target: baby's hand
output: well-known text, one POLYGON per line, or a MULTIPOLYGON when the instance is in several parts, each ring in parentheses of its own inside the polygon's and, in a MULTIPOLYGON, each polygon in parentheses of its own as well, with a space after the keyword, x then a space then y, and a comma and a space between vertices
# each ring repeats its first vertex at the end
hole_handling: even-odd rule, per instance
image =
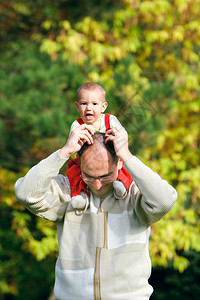
POLYGON ((125 163, 132 155, 129 150, 128 143, 128 136, 127 132, 123 127, 119 128, 120 127, 115 127, 113 128, 108 130, 105 135, 107 137, 105 141, 107 143, 108 141, 112 141, 114 145, 115 151, 118 157, 125 163))
POLYGON ((93 140, 92 136, 94 133, 92 126, 85 124, 83 124, 79 126, 72 130, 69 136, 68 140, 66 144, 59 152, 60 156, 64 158, 68 158, 73 154, 79 151, 85 142, 86 142, 90 145, 91 144, 93 144, 93 140))

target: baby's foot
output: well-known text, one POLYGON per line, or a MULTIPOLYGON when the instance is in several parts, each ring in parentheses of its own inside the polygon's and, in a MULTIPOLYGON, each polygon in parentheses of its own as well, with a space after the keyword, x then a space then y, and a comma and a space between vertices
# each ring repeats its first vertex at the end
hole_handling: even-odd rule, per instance
POLYGON ((89 203, 89 201, 88 197, 85 193, 81 192, 81 195, 73 196, 71 200, 71 206, 75 209, 75 213, 78 215, 79 215, 86 211, 88 207, 89 203))
POLYGON ((127 192, 126 188, 122 182, 117 180, 113 182, 114 192, 114 194, 115 198, 119 199, 123 199, 127 196, 127 192))

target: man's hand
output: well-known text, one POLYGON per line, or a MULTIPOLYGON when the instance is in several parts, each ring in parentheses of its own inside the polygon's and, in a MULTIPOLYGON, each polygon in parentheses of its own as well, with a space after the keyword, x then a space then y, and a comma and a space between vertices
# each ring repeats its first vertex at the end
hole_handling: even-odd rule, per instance
POLYGON ((94 133, 92 127, 86 124, 83 124, 78 127, 72 130, 66 144, 63 148, 61 148, 59 152, 60 156, 64 158, 68 158, 73 154, 79 151, 85 142, 89 143, 87 144, 91 144, 93 143, 93 139, 92 136, 94 133))
POLYGON ((105 136, 107 137, 105 141, 107 143, 108 141, 112 141, 114 145, 115 151, 118 157, 125 163, 128 159, 132 157, 132 155, 129 150, 128 143, 128 135, 126 130, 122 127, 120 128, 117 127, 110 129, 106 132, 105 136))

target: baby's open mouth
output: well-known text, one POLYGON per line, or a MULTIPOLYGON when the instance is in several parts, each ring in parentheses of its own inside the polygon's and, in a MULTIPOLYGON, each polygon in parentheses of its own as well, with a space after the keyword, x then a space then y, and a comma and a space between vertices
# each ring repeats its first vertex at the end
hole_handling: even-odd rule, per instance
POLYGON ((85 118, 86 122, 92 122, 94 119, 94 115, 91 113, 86 113, 85 118))

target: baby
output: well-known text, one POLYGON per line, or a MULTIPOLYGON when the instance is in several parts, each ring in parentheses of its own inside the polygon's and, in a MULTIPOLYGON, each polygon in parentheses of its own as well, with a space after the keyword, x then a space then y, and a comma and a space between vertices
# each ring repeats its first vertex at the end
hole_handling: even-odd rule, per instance
MULTIPOLYGON (((122 127, 122 126, 116 117, 110 114, 103 114, 107 107, 106 97, 106 93, 102 86, 96 83, 90 82, 82 85, 77 91, 77 101, 75 104, 80 117, 71 124, 70 132, 75 128, 85 123, 92 126, 94 133, 96 131, 105 133, 108 129, 116 127, 122 127)), ((76 159, 72 159, 69 163, 67 172, 67 176, 69 180, 71 188, 71 195, 72 199, 71 204, 75 210, 76 214, 80 214, 84 212, 87 208, 89 204, 89 192, 86 183, 82 180, 80 167, 78 157, 76 159)), ((129 173, 128 173, 123 166, 119 171, 117 180, 113 182, 114 194, 116 199, 124 199, 131 184, 133 180, 129 173)))

